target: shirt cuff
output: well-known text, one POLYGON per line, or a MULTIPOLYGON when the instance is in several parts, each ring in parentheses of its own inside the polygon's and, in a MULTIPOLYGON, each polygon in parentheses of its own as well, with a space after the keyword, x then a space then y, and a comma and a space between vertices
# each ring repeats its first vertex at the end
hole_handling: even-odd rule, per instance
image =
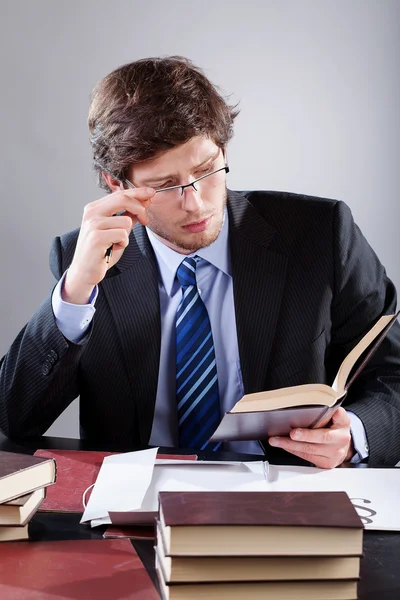
POLYGON ((78 305, 66 302, 62 298, 62 288, 67 271, 66 271, 53 290, 52 299, 52 306, 57 326, 66 339, 75 344, 83 344, 86 340, 87 333, 96 310, 94 305, 98 295, 98 286, 95 286, 88 304, 82 305, 78 305))
POLYGON ((360 418, 354 413, 350 411, 346 411, 350 418, 350 429, 352 437, 355 453, 350 462, 353 463, 358 463, 360 462, 369 456, 369 448, 366 434, 364 426, 360 418))

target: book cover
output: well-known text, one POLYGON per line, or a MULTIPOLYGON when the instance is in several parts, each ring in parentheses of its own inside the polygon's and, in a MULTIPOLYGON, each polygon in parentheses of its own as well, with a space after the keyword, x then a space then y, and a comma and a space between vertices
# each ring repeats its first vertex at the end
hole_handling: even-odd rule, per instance
POLYGON ((144 566, 129 540, 94 540, 35 542, 24 542, 0 544, 0 597, 9 600, 51 600, 92 599, 145 600, 157 600, 159 596, 144 566))
POLYGON ((270 526, 327 527, 353 528, 358 529, 363 527, 360 519, 346 492, 197 492, 174 492, 160 491, 159 496, 160 515, 163 519, 163 525, 172 527, 177 526, 241 525, 270 526))
POLYGON ((50 485, 55 482, 56 476, 56 464, 54 460, 50 458, 43 458, 29 455, 10 452, 0 451, 0 503, 8 502, 13 499, 31 492, 39 488, 50 485))
POLYGON ((333 414, 345 399, 349 387, 362 371, 377 349, 398 317, 400 311, 393 315, 383 315, 363 337, 342 362, 332 386, 319 383, 306 384, 262 392, 248 394, 238 401, 231 410, 225 414, 210 440, 214 442, 230 440, 251 440, 264 439, 271 436, 288 435, 293 428, 313 428, 324 427, 330 420, 333 414))
POLYGON ((215 555, 294 556, 358 556, 362 555, 363 524, 347 494, 342 492, 159 492, 159 519, 166 555, 205 556, 215 555))

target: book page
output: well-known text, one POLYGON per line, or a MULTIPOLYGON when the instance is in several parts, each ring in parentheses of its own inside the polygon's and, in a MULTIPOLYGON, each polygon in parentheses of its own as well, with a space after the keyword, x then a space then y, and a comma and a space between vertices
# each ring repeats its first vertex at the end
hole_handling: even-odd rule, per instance
POLYGON ((364 336, 350 352, 343 361, 340 367, 332 386, 334 390, 341 393, 345 391, 348 377, 357 360, 361 355, 372 343, 377 337, 377 343, 371 347, 371 352, 362 364, 362 368, 364 366, 375 351, 385 336, 390 327, 395 321, 399 313, 399 312, 395 315, 383 315, 377 322, 364 336), (382 334, 381 338, 378 337, 381 332, 382 334))
POLYGON ((275 410, 285 408, 300 406, 311 406, 309 405, 329 406, 333 405, 338 397, 338 393, 334 391, 331 387, 324 384, 307 384, 301 385, 244 395, 242 399, 237 402, 230 412, 232 413, 241 412, 251 412, 275 410))

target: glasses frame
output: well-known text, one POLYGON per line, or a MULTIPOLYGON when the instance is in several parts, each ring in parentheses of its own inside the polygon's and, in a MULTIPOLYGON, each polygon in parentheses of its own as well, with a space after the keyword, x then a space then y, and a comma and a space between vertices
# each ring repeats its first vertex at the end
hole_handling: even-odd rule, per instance
MULTIPOLYGON (((181 196, 183 196, 185 188, 192 187, 196 192, 198 191, 195 185, 198 182, 219 172, 224 171, 227 175, 230 170, 228 165, 225 166, 214 171, 210 173, 204 175, 196 179, 192 182, 187 184, 181 185, 172 186, 155 190, 155 194, 162 192, 168 191, 176 189, 181 189, 181 196)), ((125 184, 132 189, 139 189, 129 180, 125 178, 125 184)))

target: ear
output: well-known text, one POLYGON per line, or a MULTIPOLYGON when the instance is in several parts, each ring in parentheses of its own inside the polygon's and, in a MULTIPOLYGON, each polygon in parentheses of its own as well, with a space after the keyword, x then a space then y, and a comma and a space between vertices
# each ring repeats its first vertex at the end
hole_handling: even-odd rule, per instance
POLYGON ((102 175, 108 186, 111 190, 113 192, 117 191, 123 188, 123 187, 122 183, 113 177, 109 174, 102 171, 102 175))

